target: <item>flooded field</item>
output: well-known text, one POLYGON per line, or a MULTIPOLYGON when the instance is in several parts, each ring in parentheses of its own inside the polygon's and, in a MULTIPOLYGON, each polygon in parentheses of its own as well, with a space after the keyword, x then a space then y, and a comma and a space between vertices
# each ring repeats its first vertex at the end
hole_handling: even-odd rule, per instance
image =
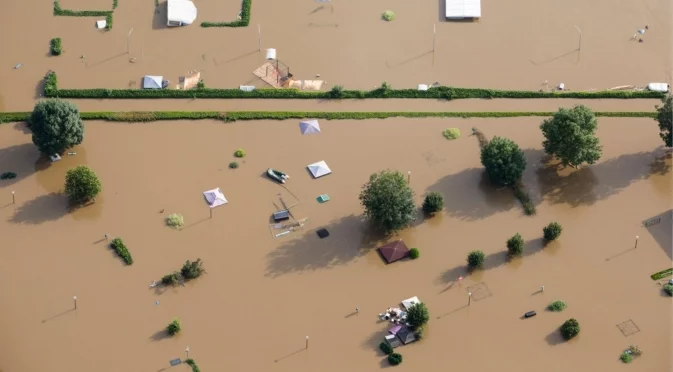
MULTIPOLYGON (((355 89, 370 89, 386 81, 396 88, 413 88, 420 84, 439 83, 456 86, 535 90, 564 83, 569 90, 603 89, 628 84, 643 86, 650 82, 669 82, 673 73, 673 8, 668 0, 605 0, 595 1, 571 0, 560 2, 545 0, 482 1, 482 19, 477 22, 446 22, 443 18, 445 0, 414 2, 400 0, 334 1, 323 4, 312 0, 257 0, 253 1, 250 27, 243 28, 200 28, 201 21, 234 21, 240 9, 240 1, 199 0, 196 24, 181 28, 166 28, 166 2, 120 0, 111 32, 94 29, 95 17, 54 17, 51 1, 26 0, 18 2, 5 1, 0 4, 0 13, 13 15, 0 24, 0 45, 5 52, 0 55, 0 111, 27 110, 42 91, 41 78, 50 70, 57 71, 62 88, 139 88, 143 75, 162 75, 174 84, 189 70, 201 70, 206 86, 231 88, 243 84, 264 85, 251 73, 263 64, 267 47, 278 49, 277 57, 297 79, 322 79, 327 89, 336 84, 355 89), (49 57, 49 39, 62 37, 64 53, 57 57, 49 57), (381 21, 384 10, 393 10, 397 16, 393 22, 381 21), (642 44, 629 39, 647 25, 642 44)), ((112 1, 61 0, 63 9, 86 10, 111 10, 112 1)))
MULTIPOLYGON (((72 150, 77 153, 51 165, 40 160, 24 124, 0 124, 0 171, 16 171, 18 178, 0 182, 0 269, 6 279, 0 282, 0 370, 5 371, 169 371, 169 359, 184 358, 186 346, 203 371, 372 371, 388 366, 377 346, 390 326, 377 321, 377 314, 411 296, 418 296, 432 312, 425 339, 398 349, 404 356, 400 371, 436 370, 439 364, 458 370, 555 371, 599 371, 614 370, 665 371, 671 367, 671 300, 648 275, 671 266, 671 157, 662 147, 653 119, 599 119, 599 137, 605 149, 600 163, 577 170, 560 170, 544 162, 538 118, 505 119, 398 119, 363 121, 321 121, 322 134, 301 137, 296 121, 223 123, 214 121, 125 124, 86 122, 84 143, 72 150), (357 195, 370 174, 386 168, 408 173, 419 204, 427 191, 439 191, 445 196, 445 211, 432 219, 421 219, 395 237, 383 239, 366 228, 357 195), (537 205, 538 215, 527 218, 509 190, 496 190, 484 179, 476 138, 467 135, 476 126, 488 137, 505 136, 519 143, 529 162, 523 180, 537 205), (89 165, 100 176, 104 190, 95 204, 71 212, 61 191, 66 169, 81 164, 89 165), (193 259, 202 258, 208 274, 184 286, 159 290, 147 289, 150 283, 193 259), (396 237, 421 250, 420 259, 385 265, 374 248, 396 237), (284 199, 296 219, 309 218, 302 230, 274 239, 269 228, 270 218, 284 199), (104 234, 124 239, 136 262, 127 268, 105 244, 104 234), (518 231, 526 240, 524 257, 507 262, 504 241, 518 231), (563 343, 556 329, 570 316, 579 319, 582 331, 577 339, 563 343), (214 210, 211 218, 201 192, 220 186, 229 203, 214 210), (487 254, 485 269, 466 275, 465 255, 476 248, 487 254), (559 241, 542 248, 542 226, 556 220, 565 228, 559 241), (617 357, 632 343, 645 351, 631 366, 623 366, 617 357), (325 159, 333 174, 313 180, 304 166, 325 159), (285 189, 262 175, 269 166, 292 175, 285 189), (185 226, 180 232, 164 226, 163 219, 173 211, 185 215, 185 226), (182 319, 183 332, 169 339, 162 330, 174 316, 182 319), (552 300, 565 300, 569 306, 562 314, 543 311, 552 300), (237 147, 248 151, 237 170, 227 169, 237 147), (455 141, 444 140, 441 130, 457 126, 464 135, 455 141), (662 222, 646 229, 642 222, 660 216, 662 222), (327 227, 331 236, 320 240, 314 231, 327 227), (626 329, 627 338, 617 325, 631 320, 636 326, 626 329), (321 205, 315 198, 327 192, 332 200, 321 205), (532 309, 539 314, 523 321, 521 316, 532 309), (468 307, 468 290, 477 293, 468 307)), ((119 33, 124 18, 118 15, 119 33)))

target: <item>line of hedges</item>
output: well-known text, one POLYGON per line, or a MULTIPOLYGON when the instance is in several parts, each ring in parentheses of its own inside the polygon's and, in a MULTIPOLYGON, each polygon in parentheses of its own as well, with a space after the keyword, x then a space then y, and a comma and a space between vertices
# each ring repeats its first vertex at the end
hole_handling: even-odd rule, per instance
MULTIPOLYGON (((451 118, 498 118, 521 117, 551 117, 554 112, 309 112, 291 111, 283 112, 261 111, 235 111, 229 112, 207 111, 194 112, 176 111, 147 111, 145 112, 81 112, 82 120, 97 120, 121 122, 147 122, 163 120, 190 120, 215 119, 229 122, 233 121, 258 120, 278 120, 311 118, 331 120, 356 120, 381 119, 397 117, 408 118, 426 118, 430 117, 451 118)), ((597 117, 656 117, 656 112, 594 112, 597 117)), ((31 112, 8 112, 0 114, 0 122, 17 122, 26 121, 30 116, 31 112)))
MULTIPOLYGON (((330 91, 326 92, 304 91, 293 89, 257 89, 250 92, 246 92, 239 89, 217 89, 207 88, 191 90, 162 89, 158 90, 128 89, 59 89, 54 76, 54 83, 48 91, 45 87, 45 96, 52 97, 78 99, 135 99, 188 98, 225 99, 368 99, 374 98, 379 99, 393 98, 402 99, 489 99, 500 98, 523 99, 558 98, 591 99, 602 99, 665 98, 665 93, 650 91, 629 92, 625 91, 579 92, 548 92, 496 90, 471 88, 435 87, 425 91, 421 91, 414 89, 376 89, 368 91, 352 90, 343 90, 338 97, 334 97, 334 93, 330 91)), ((57 73, 49 72, 47 80, 57 73)))
MULTIPOLYGON (((112 17, 113 11, 93 11, 89 10, 79 11, 64 9, 62 9, 58 0, 55 0, 53 12, 54 16, 86 17, 106 17, 107 24, 105 29, 110 30, 112 27, 112 17)), ((117 7, 117 0, 113 0, 113 9, 117 7)))
POLYGON ((251 12, 251 0, 242 0, 242 4, 240 17, 241 18, 231 22, 202 22, 200 26, 206 28, 215 27, 246 27, 249 25, 251 12))
POLYGON ((115 238, 110 242, 110 246, 124 262, 128 265, 132 265, 134 262, 130 253, 126 246, 123 242, 121 238, 115 238))

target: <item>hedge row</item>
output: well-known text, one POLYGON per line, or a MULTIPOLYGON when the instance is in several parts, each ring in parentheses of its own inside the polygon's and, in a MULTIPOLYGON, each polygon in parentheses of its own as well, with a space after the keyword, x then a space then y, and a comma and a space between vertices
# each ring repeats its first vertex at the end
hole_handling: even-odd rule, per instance
MULTIPOLYGON (((79 11, 64 9, 62 9, 58 0, 55 0, 53 12, 54 16, 86 17, 106 17, 107 24, 105 29, 110 30, 112 27, 112 17, 113 11, 91 11, 89 10, 79 11)), ((117 0, 113 0, 113 9, 117 8, 117 0)))
POLYGON ((234 21, 230 22, 202 22, 200 26, 206 28, 213 27, 246 27, 249 25, 251 12, 251 0, 243 0, 242 3, 240 18, 234 21))
MULTIPOLYGON (((665 98, 665 93, 650 91, 629 92, 625 91, 581 92, 555 92, 513 91, 467 88, 443 87, 435 87, 425 91, 421 91, 414 89, 376 89, 368 91, 352 90, 344 90, 339 92, 338 99, 366 99, 371 98, 382 99, 386 98, 411 99, 472 99, 499 98, 522 99, 557 98, 594 99, 665 98)), ((78 99, 142 99, 175 98, 238 99, 335 99, 334 93, 330 91, 326 92, 302 91, 294 89, 257 89, 250 92, 245 92, 238 89, 218 89, 206 88, 194 90, 161 89, 157 90, 129 89, 60 89, 55 82, 51 90, 45 89, 45 96, 52 97, 78 99)), ((57 73, 49 72, 47 80, 57 73)))
POLYGON ((115 238, 110 242, 110 246, 124 262, 128 265, 132 265, 134 262, 130 253, 126 246, 123 242, 121 238, 115 238))
MULTIPOLYGON (((240 120, 278 120, 311 118, 331 120, 354 120, 381 119, 398 117, 407 118, 426 118, 430 117, 451 118, 497 118, 520 117, 551 117, 553 112, 299 112, 241 111, 224 112, 210 111, 195 112, 173 111, 147 111, 145 112, 81 112, 82 120, 97 120, 123 122, 148 122, 162 120, 189 120, 216 119, 230 122, 240 120)), ((599 117, 656 117, 656 112, 594 112, 599 117)), ((9 112, 0 114, 0 122, 15 122, 26 121, 30 116, 31 112, 9 112)))
POLYGON ((670 269, 663 270, 654 274, 650 275, 653 280, 659 280, 669 276, 673 275, 673 268, 668 268, 670 269))

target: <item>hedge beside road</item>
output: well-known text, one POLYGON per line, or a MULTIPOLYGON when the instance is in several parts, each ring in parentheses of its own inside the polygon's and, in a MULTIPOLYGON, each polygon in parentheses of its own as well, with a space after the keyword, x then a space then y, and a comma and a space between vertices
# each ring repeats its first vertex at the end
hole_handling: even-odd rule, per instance
POLYGON ((200 26, 206 28, 215 27, 246 27, 249 25, 251 12, 251 0, 243 0, 242 5, 240 19, 230 22, 202 22, 200 26))

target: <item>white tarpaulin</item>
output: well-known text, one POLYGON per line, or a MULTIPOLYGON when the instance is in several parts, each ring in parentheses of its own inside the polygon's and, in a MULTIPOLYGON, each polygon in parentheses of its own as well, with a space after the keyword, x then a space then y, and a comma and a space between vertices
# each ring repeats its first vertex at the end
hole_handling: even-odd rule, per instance
POLYGON ((447 19, 456 19, 477 18, 481 18, 481 5, 480 0, 446 0, 445 10, 446 8, 446 15, 445 15, 447 19))
POLYGON ((229 203, 219 188, 203 192, 203 194, 210 208, 214 208, 229 203))
POLYGON ((329 174, 332 173, 331 169, 328 167, 325 161, 322 161, 311 164, 307 166, 314 178, 318 178, 329 174))
POLYGON ((319 133, 321 132, 319 124, 320 123, 316 120, 307 120, 303 121, 300 121, 299 126, 300 126, 300 130, 303 135, 310 134, 319 133))
POLYGON ((162 87, 163 76, 155 76, 145 75, 143 79, 143 88, 146 89, 161 89, 162 87))
POLYGON ((410 307, 416 304, 420 304, 421 302, 418 297, 415 296, 413 297, 402 301, 402 305, 406 308, 405 309, 409 310, 410 307))
POLYGON ((189 25, 193 23, 197 16, 197 10, 193 2, 189 0, 167 0, 167 26, 176 26, 189 25))
POLYGON ((648 84, 648 90, 654 91, 667 93, 669 89, 669 87, 667 83, 652 83, 648 84))

